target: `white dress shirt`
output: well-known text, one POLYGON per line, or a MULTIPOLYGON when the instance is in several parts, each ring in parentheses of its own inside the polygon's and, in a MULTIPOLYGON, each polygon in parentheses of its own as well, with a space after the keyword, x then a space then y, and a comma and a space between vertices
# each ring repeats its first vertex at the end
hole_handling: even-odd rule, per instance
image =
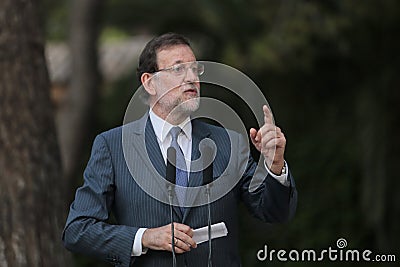
POLYGON ((164 120, 156 115, 154 112, 150 111, 149 114, 152 125, 165 162, 166 165, 167 159, 167 149, 170 147, 172 139, 170 132, 171 128, 177 126, 181 128, 182 130, 178 137, 177 141, 184 155, 186 162, 187 171, 190 172, 190 168, 192 145, 192 127, 191 122, 189 117, 180 124, 178 125, 173 125, 164 120))
MULTIPOLYGON (((158 116, 150 109, 149 114, 150 119, 163 157, 166 164, 167 158, 167 150, 170 146, 172 138, 169 132, 172 127, 179 126, 182 130, 178 137, 178 143, 181 148, 186 160, 186 164, 188 172, 190 172, 191 153, 192 147, 192 127, 191 122, 189 117, 180 124, 178 125, 173 125, 164 120, 158 116)), ((134 241, 132 252, 132 256, 139 256, 147 252, 147 248, 142 248, 142 238, 144 231, 148 228, 139 228, 135 236, 134 241)), ((284 174, 280 175, 276 175, 270 171, 264 162, 264 165, 271 176, 277 180, 282 184, 286 186, 291 185, 287 178, 288 176, 288 171, 284 174)), ((288 169, 287 162, 285 162, 286 171, 288 169)))

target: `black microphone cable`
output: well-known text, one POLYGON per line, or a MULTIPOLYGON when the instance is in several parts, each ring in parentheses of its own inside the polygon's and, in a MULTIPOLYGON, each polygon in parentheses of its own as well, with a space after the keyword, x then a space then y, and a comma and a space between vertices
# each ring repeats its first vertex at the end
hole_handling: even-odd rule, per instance
POLYGON ((173 267, 176 267, 177 265, 176 259, 175 244, 174 224, 173 217, 173 211, 172 202, 173 198, 174 186, 176 182, 176 151, 173 147, 169 147, 167 150, 167 161, 166 174, 166 178, 169 183, 167 183, 170 210, 171 230, 171 243, 172 249, 173 267))
POLYGON ((208 183, 206 187, 206 192, 208 200, 208 205, 207 203, 208 209, 208 234, 209 250, 208 263, 208 267, 212 267, 212 250, 211 233, 211 215, 210 198, 210 186, 208 183))
POLYGON ((209 246, 208 259, 208 267, 212 267, 212 258, 211 225, 211 208, 210 193, 211 183, 213 180, 213 151, 212 147, 208 146, 207 145, 204 149, 203 168, 203 183, 206 187, 207 202, 208 212, 208 242, 209 246), (208 162, 210 164, 207 166, 208 162))

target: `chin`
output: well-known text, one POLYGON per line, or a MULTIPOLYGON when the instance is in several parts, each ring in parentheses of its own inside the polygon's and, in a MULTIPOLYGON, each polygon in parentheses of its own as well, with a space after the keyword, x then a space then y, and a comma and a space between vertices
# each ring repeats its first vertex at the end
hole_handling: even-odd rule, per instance
POLYGON ((190 112, 194 112, 194 111, 198 110, 200 103, 200 98, 198 97, 194 97, 196 98, 192 98, 188 100, 187 100, 180 105, 182 111, 190 112))

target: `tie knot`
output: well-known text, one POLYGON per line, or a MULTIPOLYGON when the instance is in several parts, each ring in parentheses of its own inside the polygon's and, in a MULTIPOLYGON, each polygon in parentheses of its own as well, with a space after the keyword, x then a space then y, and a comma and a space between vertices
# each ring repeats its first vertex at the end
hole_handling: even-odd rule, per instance
POLYGON ((182 130, 180 127, 176 126, 172 128, 171 128, 170 132, 171 134, 172 140, 176 141, 178 137, 178 136, 182 130))

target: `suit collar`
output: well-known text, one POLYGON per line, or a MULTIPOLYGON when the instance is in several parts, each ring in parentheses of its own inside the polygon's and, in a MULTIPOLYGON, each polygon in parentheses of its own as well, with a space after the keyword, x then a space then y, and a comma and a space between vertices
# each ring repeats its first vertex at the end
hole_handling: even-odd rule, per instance
POLYGON ((191 140, 192 136, 192 127, 191 122, 189 117, 181 123, 178 125, 173 125, 166 121, 161 118, 157 115, 151 110, 149 112, 149 117, 156 135, 159 140, 163 143, 166 137, 170 131, 170 129, 176 126, 180 127, 188 139, 191 140))

